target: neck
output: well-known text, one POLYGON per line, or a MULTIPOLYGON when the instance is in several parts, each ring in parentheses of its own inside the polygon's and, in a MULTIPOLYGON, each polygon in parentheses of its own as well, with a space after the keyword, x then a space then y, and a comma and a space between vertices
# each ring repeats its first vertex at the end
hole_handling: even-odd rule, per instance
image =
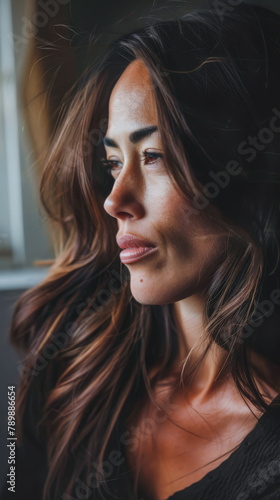
MULTIPOLYGON (((173 314, 178 337, 179 351, 177 358, 172 370, 173 374, 180 374, 185 359, 188 357, 185 370, 189 372, 201 358, 209 342, 205 324, 204 314, 206 298, 202 295, 194 295, 173 304, 173 314)), ((225 363, 228 353, 227 351, 214 342, 210 347, 202 361, 200 362, 191 379, 191 384, 188 389, 196 399, 202 400, 210 395, 225 378, 226 372, 225 363)))

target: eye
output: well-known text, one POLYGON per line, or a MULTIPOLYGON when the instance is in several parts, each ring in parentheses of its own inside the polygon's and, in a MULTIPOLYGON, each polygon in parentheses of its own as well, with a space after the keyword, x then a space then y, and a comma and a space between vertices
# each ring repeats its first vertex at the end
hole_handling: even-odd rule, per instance
MULTIPOLYGON (((141 160, 144 160, 144 164, 151 164, 156 163, 157 160, 163 158, 162 154, 157 152, 153 152, 143 151, 141 157, 140 155, 141 160)), ((100 158, 101 163, 106 167, 109 167, 106 169, 106 173, 113 176, 113 171, 115 171, 121 166, 121 162, 117 160, 108 160, 105 158, 100 158)))
POLYGON ((100 162, 102 163, 104 167, 108 167, 106 171, 107 174, 110 174, 112 170, 116 170, 121 162, 117 160, 108 160, 105 158, 100 158, 100 162))
POLYGON ((152 164, 150 163, 155 163, 159 158, 163 158, 163 156, 161 153, 153 152, 144 151, 143 153, 142 151, 142 159, 147 161, 144 163, 152 164))

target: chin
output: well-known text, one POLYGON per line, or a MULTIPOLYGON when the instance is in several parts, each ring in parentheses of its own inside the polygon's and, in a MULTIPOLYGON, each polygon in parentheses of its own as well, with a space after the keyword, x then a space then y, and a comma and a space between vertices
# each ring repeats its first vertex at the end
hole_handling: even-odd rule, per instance
POLYGON ((140 273, 137 275, 131 272, 130 285, 131 293, 136 301, 144 305, 164 305, 173 303, 187 298, 198 293, 199 289, 192 283, 179 283, 179 276, 175 286, 173 281, 169 283, 161 277, 152 278, 144 273, 140 273))
POLYGON ((130 286, 132 295, 136 301, 143 305, 162 305, 166 304, 170 302, 169 297, 165 297, 163 293, 158 290, 154 287, 153 282, 149 281, 149 278, 141 278, 137 278, 137 282, 131 278, 130 286), (139 281, 142 279, 142 282, 139 281))
POLYGON ((174 302, 174 298, 172 294, 168 293, 164 293, 166 288, 166 291, 168 291, 168 287, 162 286, 156 287, 154 280, 149 280, 149 278, 145 278, 144 276, 136 279, 131 277, 130 286, 132 295, 136 301, 143 305, 165 305, 174 302), (143 280, 142 282, 139 280, 143 280))

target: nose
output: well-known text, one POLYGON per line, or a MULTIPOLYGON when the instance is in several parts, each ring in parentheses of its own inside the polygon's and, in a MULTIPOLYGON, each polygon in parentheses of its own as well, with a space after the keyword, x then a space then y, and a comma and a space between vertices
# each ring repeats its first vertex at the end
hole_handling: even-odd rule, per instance
POLYGON ((133 169, 123 166, 114 183, 111 191, 109 195, 106 199, 103 205, 106 212, 113 217, 121 220, 132 219, 138 219, 142 217, 144 213, 144 207, 142 202, 143 196, 143 182, 138 174, 136 164, 133 169))

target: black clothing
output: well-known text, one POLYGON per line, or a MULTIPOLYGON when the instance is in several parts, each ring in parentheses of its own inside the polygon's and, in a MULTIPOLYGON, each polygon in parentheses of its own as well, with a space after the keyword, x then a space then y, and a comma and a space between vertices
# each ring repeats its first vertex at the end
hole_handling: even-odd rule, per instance
MULTIPOLYGON (((178 492, 168 498, 168 500, 268 500, 280 500, 280 407, 272 408, 270 404, 270 409, 262 415, 254 428, 245 438, 234 452, 223 462, 216 468, 205 475, 201 480, 178 492)), ((274 399, 280 401, 280 396, 274 399)))

